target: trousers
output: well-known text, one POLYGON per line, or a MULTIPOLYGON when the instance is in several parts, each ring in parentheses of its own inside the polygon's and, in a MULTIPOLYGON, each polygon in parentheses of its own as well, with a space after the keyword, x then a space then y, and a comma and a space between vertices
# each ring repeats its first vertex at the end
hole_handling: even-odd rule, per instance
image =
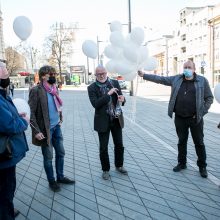
POLYGON ((53 147, 55 151, 55 163, 57 179, 62 179, 64 176, 63 172, 64 166, 64 158, 65 152, 63 144, 63 138, 61 130, 60 125, 56 125, 56 126, 50 129, 50 135, 51 139, 50 144, 49 146, 42 146, 42 152, 44 159, 44 168, 49 182, 53 182, 55 179, 53 169, 52 158, 53 160, 53 147))
POLYGON ((117 119, 113 119, 111 122, 109 127, 107 131, 105 132, 99 132, 98 134, 99 138, 99 142, 100 146, 99 149, 99 153, 102 169, 104 171, 109 171, 110 169, 110 164, 108 151, 108 147, 110 132, 111 132, 113 140, 114 146, 114 162, 116 167, 120 167, 123 166, 124 156, 124 150, 122 136, 122 129, 119 123, 119 120, 117 119))
POLYGON ((0 169, 0 220, 14 220, 14 209, 13 200, 16 187, 16 172, 15 174, 16 167, 14 166, 12 167, 6 168, 4 169, 0 169))
POLYGON ((202 118, 199 123, 196 122, 196 118, 184 118, 177 116, 175 116, 175 125, 178 138, 178 162, 182 164, 186 164, 187 148, 187 143, 188 139, 189 131, 190 130, 195 147, 196 153, 198 158, 197 161, 197 166, 200 167, 205 167, 207 166, 206 161, 206 152, 204 142, 203 140, 204 136, 203 129, 203 125, 204 123, 202 118))

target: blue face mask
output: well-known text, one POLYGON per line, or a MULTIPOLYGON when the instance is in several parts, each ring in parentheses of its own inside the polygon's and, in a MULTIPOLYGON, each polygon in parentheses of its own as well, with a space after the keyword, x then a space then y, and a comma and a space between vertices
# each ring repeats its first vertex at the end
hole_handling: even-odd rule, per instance
POLYGON ((193 74, 192 70, 188 69, 184 69, 183 74, 184 74, 186 78, 190 78, 194 75, 193 74))

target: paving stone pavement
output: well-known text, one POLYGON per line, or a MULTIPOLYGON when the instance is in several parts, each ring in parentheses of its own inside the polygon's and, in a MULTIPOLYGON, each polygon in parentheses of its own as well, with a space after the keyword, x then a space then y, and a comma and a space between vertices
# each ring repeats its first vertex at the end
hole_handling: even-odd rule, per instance
MULTIPOLYGON (((65 158, 65 175, 76 180, 76 185, 62 185, 60 192, 54 193, 49 189, 43 166, 42 156, 40 148, 31 144, 31 134, 29 128, 26 132, 30 150, 25 158, 17 166, 17 187, 14 201, 15 207, 22 212, 16 219, 43 220, 49 219, 56 220, 62 220, 66 219, 77 220, 87 219, 96 220, 105 220, 109 219, 120 220, 124 219, 129 220, 133 219, 140 220, 156 219, 161 220, 171 219, 190 220, 202 219, 215 220, 220 219, 220 163, 219 130, 215 127, 220 120, 220 114, 210 112, 205 118, 205 139, 209 178, 205 179, 200 177, 196 163, 196 156, 191 137, 189 136, 187 169, 176 174, 171 169, 177 164, 177 140, 173 120, 167 116, 167 101, 158 97, 149 98, 139 97, 131 97, 126 93, 127 104, 123 107, 125 119, 125 127, 123 131, 124 147, 125 145, 124 165, 128 171, 128 176, 122 175, 115 170, 114 165, 113 143, 110 137, 109 152, 111 164, 110 180, 106 181, 101 178, 101 169, 98 151, 98 135, 93 129, 93 118, 94 110, 89 101, 86 89, 80 90, 62 90, 61 95, 64 102, 63 112, 64 118, 62 128, 66 153, 65 158)), ((27 97, 27 92, 16 90, 15 97, 27 97)))

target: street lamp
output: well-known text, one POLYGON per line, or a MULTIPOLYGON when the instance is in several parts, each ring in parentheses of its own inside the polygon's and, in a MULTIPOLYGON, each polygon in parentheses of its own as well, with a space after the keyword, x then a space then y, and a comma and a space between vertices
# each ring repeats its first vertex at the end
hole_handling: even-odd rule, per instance
POLYGON ((166 42, 165 47, 166 45, 166 76, 168 76, 169 72, 169 64, 168 49, 168 43, 169 39, 171 39, 175 36, 171 35, 163 35, 164 39, 165 37, 166 42))
MULTIPOLYGON (((132 32, 131 31, 131 7, 130 0, 128 0, 128 33, 132 32)), ((132 79, 131 83, 130 92, 130 96, 133 96, 134 90, 134 83, 132 79)))

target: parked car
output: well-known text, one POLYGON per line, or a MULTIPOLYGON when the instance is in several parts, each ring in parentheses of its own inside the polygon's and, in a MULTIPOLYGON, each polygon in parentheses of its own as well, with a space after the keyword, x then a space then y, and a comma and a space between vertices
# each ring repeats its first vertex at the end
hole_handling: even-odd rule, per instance
POLYGON ((127 89, 127 85, 125 81, 123 80, 118 80, 119 84, 121 89, 127 89))

